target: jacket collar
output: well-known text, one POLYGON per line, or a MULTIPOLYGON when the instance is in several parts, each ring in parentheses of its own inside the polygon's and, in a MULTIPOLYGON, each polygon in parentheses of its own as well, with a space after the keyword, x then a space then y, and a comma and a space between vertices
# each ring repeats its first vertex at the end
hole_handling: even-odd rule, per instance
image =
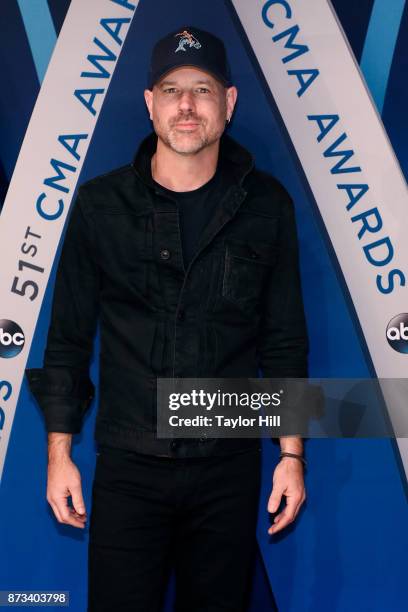
MULTIPOLYGON (((204 229, 197 244, 196 253, 191 261, 190 266, 201 251, 209 245, 225 224, 234 217, 247 194, 242 184, 246 176, 254 166, 253 156, 243 147, 224 133, 220 141, 220 151, 218 163, 222 163, 222 170, 226 185, 226 191, 221 196, 218 205, 215 209, 214 214, 204 229)), ((171 202, 167 199, 154 197, 153 192, 160 193, 151 176, 151 158, 156 150, 157 142, 156 133, 152 133, 141 142, 132 165, 134 170, 142 182, 151 188, 151 202, 156 215, 156 231, 158 235, 163 237, 163 241, 168 240, 169 232, 173 231, 175 235, 179 235, 179 231, 176 201, 171 202)), ((185 271, 180 257, 179 269, 185 271)))
MULTIPOLYGON (((232 182, 240 186, 246 176, 254 166, 254 161, 253 157, 249 151, 229 136, 224 133, 220 140, 219 163, 223 163, 223 168, 232 182)), ((151 176, 151 159, 156 150, 157 144, 157 135, 152 131, 140 144, 133 161, 132 165, 136 173, 143 182, 152 188, 157 188, 151 176)))

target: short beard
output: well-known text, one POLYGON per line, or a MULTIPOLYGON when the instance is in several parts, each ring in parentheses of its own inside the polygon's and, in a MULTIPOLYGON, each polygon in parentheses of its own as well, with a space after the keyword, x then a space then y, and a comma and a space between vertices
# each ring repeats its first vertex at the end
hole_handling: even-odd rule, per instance
MULTIPOLYGON (((215 143, 222 135, 217 132, 207 133, 203 135, 195 135, 195 138, 191 141, 184 144, 180 143, 178 135, 175 131, 176 125, 177 122, 172 123, 168 130, 162 130, 160 125, 154 125, 155 130, 157 135, 165 145, 177 153, 183 155, 193 155, 197 154, 207 147, 215 143)), ((185 120, 192 119, 190 116, 183 119, 185 120)), ((201 120, 199 124, 203 125, 201 120)), ((180 121, 181 117, 177 119, 180 121)), ((198 120, 194 118, 193 120, 198 120)))
POLYGON ((175 135, 173 131, 169 131, 168 133, 162 136, 162 139, 165 145, 166 145, 174 151, 180 154, 184 155, 197 154, 207 146, 211 144, 207 136, 203 136, 193 142, 187 143, 182 145, 178 142, 177 135, 175 135))

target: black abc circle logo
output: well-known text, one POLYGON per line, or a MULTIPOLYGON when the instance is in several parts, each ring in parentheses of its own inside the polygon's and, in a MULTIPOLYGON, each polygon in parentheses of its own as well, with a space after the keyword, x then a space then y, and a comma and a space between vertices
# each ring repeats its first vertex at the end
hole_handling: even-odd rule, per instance
POLYGON ((387 326, 386 335, 389 345, 398 352, 408 354, 408 313, 402 313, 397 315, 391 319, 387 326))
POLYGON ((6 319, 0 319, 0 357, 5 358, 10 358, 14 357, 20 353, 24 347, 25 341, 24 333, 20 326, 13 321, 6 319))

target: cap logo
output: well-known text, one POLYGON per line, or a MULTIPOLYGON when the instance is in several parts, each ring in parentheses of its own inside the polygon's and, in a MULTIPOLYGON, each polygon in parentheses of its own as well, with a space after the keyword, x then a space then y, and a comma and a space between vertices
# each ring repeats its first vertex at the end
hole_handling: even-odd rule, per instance
POLYGON ((181 37, 179 41, 178 46, 175 51, 175 53, 179 51, 186 51, 185 47, 187 44, 190 48, 194 48, 198 49, 201 48, 201 44, 191 33, 186 30, 175 35, 181 37))

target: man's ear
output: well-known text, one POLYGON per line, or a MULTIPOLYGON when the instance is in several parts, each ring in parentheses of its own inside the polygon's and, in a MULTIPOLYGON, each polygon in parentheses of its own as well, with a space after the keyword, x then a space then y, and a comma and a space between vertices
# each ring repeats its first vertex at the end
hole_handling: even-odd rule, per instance
POLYGON ((144 96, 147 108, 149 113, 150 119, 151 121, 152 119, 152 112, 153 98, 153 94, 152 90, 148 89, 144 90, 144 96))
POLYGON ((237 88, 234 86, 232 86, 226 89, 226 95, 227 118, 228 122, 230 120, 234 110, 235 106, 237 100, 238 92, 237 88))

